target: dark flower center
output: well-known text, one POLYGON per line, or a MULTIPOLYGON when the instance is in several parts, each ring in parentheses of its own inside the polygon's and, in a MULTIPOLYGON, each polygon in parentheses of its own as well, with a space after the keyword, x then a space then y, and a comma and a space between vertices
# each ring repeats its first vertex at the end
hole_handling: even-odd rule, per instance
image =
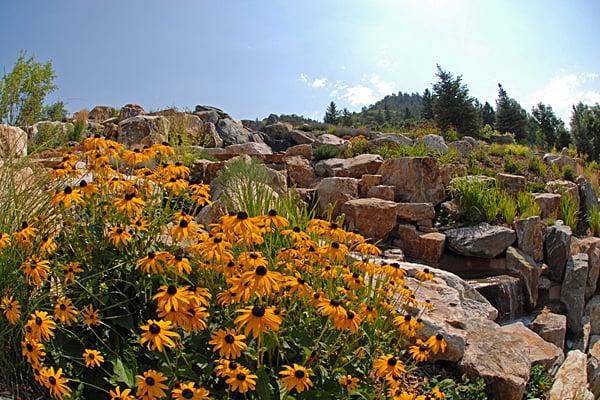
POLYGON ((277 212, 275 210, 271 209, 270 211, 269 209, 268 216, 272 217, 277 216, 277 212))
POLYGON ((213 239, 213 243, 218 244, 222 242, 222 238, 218 237, 216 237, 213 239))
POLYGON ((394 357, 392 357, 388 359, 387 363, 388 365, 393 367, 394 366, 397 364, 397 359, 394 357))
POLYGON ((255 260, 258 259, 258 255, 254 253, 251 253, 249 256, 250 258, 255 260))
POLYGON ((135 195, 133 193, 129 193, 125 195, 124 198, 127 201, 131 201, 134 197, 135 195))
POLYGON ((43 323, 43 321, 41 317, 36 317, 35 320, 36 325, 41 326, 43 323))
POLYGON ((95 355, 93 353, 89 353, 88 358, 89 356, 89 359, 93 360, 95 359, 95 355))
POLYGON ((304 280, 301 278, 297 278, 297 280, 298 284, 303 285, 305 284, 305 280, 304 280))
POLYGON ((88 186, 87 182, 85 180, 82 180, 79 185, 79 186, 83 188, 88 186))
POLYGON ((28 228, 29 225, 28 224, 26 221, 23 221, 21 225, 21 229, 25 229, 28 228))
POLYGON ((297 227, 295 227, 291 230, 294 230, 292 231, 296 233, 300 233, 300 231, 301 231, 299 227, 295 226, 297 227))
POLYGON ((436 340, 439 341, 443 340, 443 335, 439 334, 436 335, 436 340))
POLYGON ((338 227, 339 226, 335 223, 331 223, 331 229, 337 229, 338 227))
POLYGON ((160 326, 154 323, 152 324, 151 324, 149 328, 149 332, 154 335, 158 335, 159 334, 161 330, 160 326))
POLYGON ((330 303, 332 306, 337 307, 341 305, 341 304, 340 300, 336 299, 332 299, 330 302, 330 303))
POLYGON ((64 192, 64 194, 68 194, 67 195, 72 193, 73 191, 73 190, 70 186, 66 186, 68 187, 65 187, 64 192))
POLYGON ((65 311, 67 308, 65 304, 60 304, 60 307, 59 307, 61 311, 65 311))
POLYGON ((355 279, 359 278, 359 274, 355 272, 355 273, 352 274, 352 277, 355 279))
POLYGON ((411 321, 412 317, 413 316, 408 315, 405 315, 404 318, 405 321, 407 322, 411 321))
POLYGON ((155 385, 155 379, 151 377, 146 377, 145 381, 146 385, 151 386, 155 385))
POLYGON ((194 392, 190 389, 187 388, 183 390, 182 393, 183 398, 188 399, 192 399, 194 396, 194 392))
POLYGON ((233 335, 227 334, 224 338, 225 342, 229 344, 233 344, 235 341, 235 339, 233 335))
POLYGON ((179 223, 179 225, 181 228, 185 228, 188 227, 189 224, 188 223, 185 219, 181 219, 179 223))
POLYGON ((171 285, 169 285, 167 289, 167 293, 172 296, 176 294, 177 292, 177 288, 175 286, 171 285))
POLYGON ((355 316, 354 312, 350 311, 348 311, 347 316, 347 317, 349 320, 353 320, 355 316))
POLYGON ((335 249, 339 249, 340 247, 339 243, 337 242, 332 242, 331 247, 335 249))
POLYGON ((125 231, 121 228, 117 228, 116 233, 120 235, 125 231))
POLYGON ((248 214, 245 212, 242 211, 237 213, 237 219, 241 220, 245 220, 248 219, 248 214))
POLYGON ((236 362, 230 362, 228 367, 229 367, 230 370, 236 370, 238 366, 236 362))
POLYGON ((54 376, 50 376, 48 379, 48 381, 51 385, 55 386, 57 382, 55 377, 54 376))
POLYGON ((26 348, 28 352, 32 352, 33 350, 33 346, 29 343, 27 343, 26 346, 26 348))
POLYGON ((257 305, 252 308, 252 315, 259 318, 263 317, 265 314, 266 310, 263 306, 259 305, 257 305))
POLYGON ((267 268, 266 268, 263 266, 258 266, 255 271, 256 275, 261 276, 265 276, 267 273, 267 268))
POLYGON ((305 372, 301 370, 296 370, 294 374, 294 376, 298 379, 303 379, 305 376, 305 372))
POLYGON ((246 379, 246 375, 243 373, 238 373, 236 376, 237 380, 242 381, 244 381, 246 379))
POLYGON ((147 255, 148 259, 152 259, 151 260, 155 258, 156 255, 155 252, 151 251, 147 253, 149 254, 147 255))

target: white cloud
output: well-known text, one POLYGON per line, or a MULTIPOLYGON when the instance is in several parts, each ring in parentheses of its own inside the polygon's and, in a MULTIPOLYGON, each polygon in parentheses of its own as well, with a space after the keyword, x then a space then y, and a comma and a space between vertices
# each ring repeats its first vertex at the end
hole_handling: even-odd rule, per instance
POLYGON ((321 88, 326 86, 327 80, 326 78, 319 78, 321 79, 316 79, 309 85, 315 88, 321 88))
POLYGON ((335 97, 348 101, 352 106, 358 106, 370 104, 376 102, 379 98, 374 92, 372 88, 362 85, 356 85, 345 88, 344 92, 338 93, 335 97))
POLYGON ((530 102, 532 106, 540 102, 546 103, 551 105, 555 111, 565 122, 569 121, 572 108, 572 105, 581 102, 588 104, 600 103, 600 88, 596 81, 600 76, 596 73, 562 73, 554 77, 542 88, 531 95, 530 102))
POLYGON ((307 83, 305 82, 308 82, 308 76, 306 74, 302 73, 300 73, 300 78, 303 82, 307 83))

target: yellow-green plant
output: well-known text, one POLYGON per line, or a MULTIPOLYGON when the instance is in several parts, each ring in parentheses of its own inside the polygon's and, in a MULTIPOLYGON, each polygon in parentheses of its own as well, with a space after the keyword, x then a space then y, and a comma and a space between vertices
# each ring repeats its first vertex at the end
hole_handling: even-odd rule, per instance
POLYGON ((500 198, 499 205, 500 210, 500 214, 505 222, 512 225, 517 214, 517 204, 513 198, 504 192, 500 198))
POLYGON ((579 209, 578 211, 578 205, 572 195, 568 193, 563 193, 561 198, 561 202, 560 206, 562 217, 566 225, 572 228, 574 231, 577 225, 579 209))
POLYGON ((518 193, 517 198, 517 204, 520 218, 526 218, 534 216, 538 216, 542 213, 538 203, 530 192, 523 191, 518 193))
POLYGON ((593 235, 599 238, 600 234, 600 210, 598 210, 598 208, 594 206, 591 210, 588 210, 587 215, 587 220, 593 235))

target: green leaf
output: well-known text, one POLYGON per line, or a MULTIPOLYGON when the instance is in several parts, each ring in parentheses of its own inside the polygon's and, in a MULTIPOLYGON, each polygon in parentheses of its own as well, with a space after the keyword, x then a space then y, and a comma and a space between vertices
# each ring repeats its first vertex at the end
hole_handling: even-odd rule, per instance
POLYGON ((119 382, 124 383, 130 387, 134 387, 134 372, 129 368, 125 366, 119 357, 113 365, 113 371, 115 375, 115 379, 119 382))
POLYGON ((271 397, 272 390, 271 386, 269 382, 269 377, 264 368, 264 366, 257 371, 257 380, 256 391, 258 395, 261 400, 269 400, 273 397, 271 397))

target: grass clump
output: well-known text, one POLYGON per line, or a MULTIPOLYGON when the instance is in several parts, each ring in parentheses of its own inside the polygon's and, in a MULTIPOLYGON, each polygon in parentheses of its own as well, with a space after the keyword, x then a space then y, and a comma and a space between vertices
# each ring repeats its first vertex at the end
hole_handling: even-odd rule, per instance
POLYGON ((575 181, 577 177, 575 172, 571 166, 567 165, 563 167, 562 174, 563 179, 567 180, 568 181, 575 182, 575 181))
POLYGON ((537 365, 532 367, 530 374, 530 378, 526 390, 525 399, 529 400, 538 399, 544 399, 547 394, 550 390, 553 383, 552 378, 547 371, 543 365, 537 365))
POLYGON ((516 215, 516 206, 513 199, 497 186, 494 180, 490 179, 482 179, 479 177, 469 177, 465 178, 457 178, 452 181, 450 189, 452 196, 458 200, 465 211, 466 219, 472 223, 478 223, 484 221, 489 223, 494 222, 500 217, 507 223, 512 223, 516 215))
POLYGON ((337 146, 331 145, 326 144, 324 145, 319 145, 313 148, 313 159, 317 160, 317 161, 325 159, 336 158, 341 155, 341 151, 337 146))
POLYGON ((528 158, 528 170, 533 173, 542 178, 545 178, 547 174, 547 168, 543 161, 543 160, 536 156, 532 156, 528 158))
POLYGON ((565 224, 569 226, 573 231, 576 228, 578 219, 578 205, 572 195, 567 193, 563 193, 561 199, 560 207, 563 220, 564 220, 565 224))
POLYGON ((488 398, 485 390, 486 386, 484 381, 482 378, 472 381, 464 374, 460 379, 453 379, 449 378, 443 379, 432 378, 428 385, 432 388, 439 388, 445 395, 444 400, 487 400, 488 398))
POLYGON ((520 162, 519 162, 514 158, 511 156, 506 156, 504 159, 504 170, 506 173, 513 174, 518 174, 522 172, 523 171, 523 167, 520 162))
POLYGON ((534 196, 530 192, 526 191, 520 191, 517 196, 517 206, 520 218, 526 218, 534 216, 538 216, 542 213, 538 203, 535 200, 534 196))
POLYGON ((587 220, 593 235, 593 236, 600 237, 600 210, 598 210, 598 208, 594 206, 591 210, 588 211, 587 220))

